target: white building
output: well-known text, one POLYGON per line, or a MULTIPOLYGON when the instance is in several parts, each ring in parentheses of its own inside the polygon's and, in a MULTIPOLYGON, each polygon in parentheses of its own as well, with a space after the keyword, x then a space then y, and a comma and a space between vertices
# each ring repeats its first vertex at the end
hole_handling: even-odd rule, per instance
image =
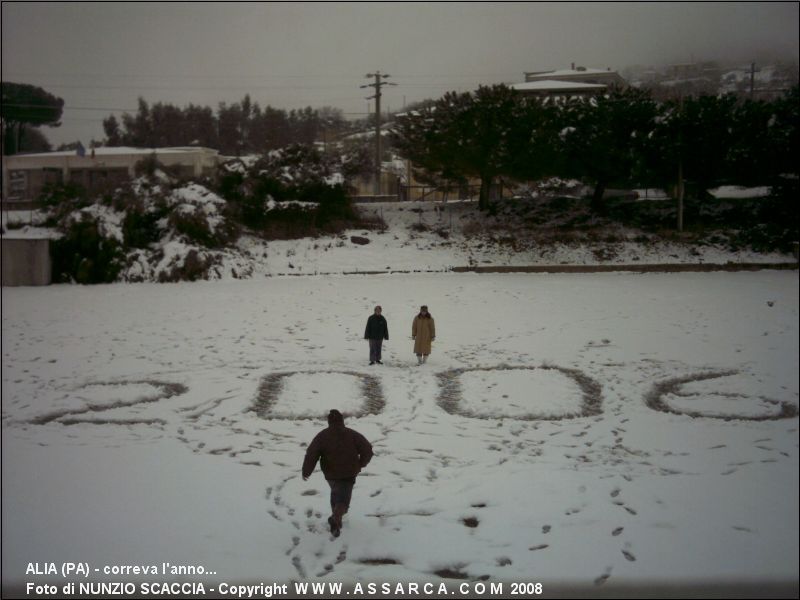
POLYGON ((2 156, 2 203, 29 202, 37 199, 46 184, 71 183, 81 184, 88 191, 101 190, 134 176, 137 162, 154 154, 161 165, 178 169, 180 173, 189 176, 213 175, 222 158, 216 150, 200 147, 182 147, 149 149, 125 147, 100 147, 82 152, 68 151, 2 156))
POLYGON ((601 84, 586 83, 545 79, 514 84, 508 86, 526 95, 537 96, 545 96, 549 97, 595 95, 604 93, 607 89, 607 85, 601 84))
POLYGON ((510 87, 526 95, 550 97, 568 97, 603 94, 613 87, 623 87, 627 85, 625 80, 615 71, 582 67, 573 65, 569 69, 533 72, 525 72, 525 82, 510 85, 510 87))

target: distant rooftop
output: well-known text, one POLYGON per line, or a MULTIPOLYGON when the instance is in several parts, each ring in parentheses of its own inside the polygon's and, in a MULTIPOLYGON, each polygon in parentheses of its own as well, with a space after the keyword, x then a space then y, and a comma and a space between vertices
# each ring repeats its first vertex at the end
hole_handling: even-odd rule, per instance
POLYGON ((581 76, 595 74, 605 74, 614 72, 609 69, 601 69, 580 67, 575 69, 566 69, 549 71, 529 72, 524 73, 527 76, 532 76, 541 77, 545 76, 554 77, 562 77, 581 76))
MULTIPOLYGON (((130 155, 169 154, 182 153, 210 152, 217 154, 216 150, 203 147, 176 147, 154 148, 116 147, 98 147, 94 149, 95 156, 130 155)), ((60 151, 41 153, 21 153, 13 156, 55 157, 60 156, 77 156, 77 150, 60 151)), ((85 156, 91 156, 92 148, 85 148, 85 156)))
POLYGON ((566 91, 589 90, 595 89, 600 90, 607 88, 606 84, 597 84, 545 79, 513 84, 510 87, 519 91, 566 91))

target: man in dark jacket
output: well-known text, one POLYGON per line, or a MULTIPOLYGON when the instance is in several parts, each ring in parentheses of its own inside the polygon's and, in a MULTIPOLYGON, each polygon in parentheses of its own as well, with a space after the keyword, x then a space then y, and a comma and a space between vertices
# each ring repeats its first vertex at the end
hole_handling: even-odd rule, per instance
POLYGON ((370 358, 370 365, 377 363, 382 365, 381 356, 382 342, 389 339, 388 332, 388 325, 386 319, 382 315, 382 310, 381 306, 376 306, 374 310, 374 314, 369 317, 367 322, 364 339, 369 340, 370 358))
POLYGON ((307 480, 316 467, 317 461, 321 459, 321 469, 331 489, 330 502, 333 515, 327 520, 332 534, 338 538, 342 525, 342 517, 348 510, 356 476, 370 461, 373 455, 372 446, 362 434, 345 427, 343 415, 335 409, 328 414, 328 428, 317 434, 307 449, 302 469, 303 481, 307 480))

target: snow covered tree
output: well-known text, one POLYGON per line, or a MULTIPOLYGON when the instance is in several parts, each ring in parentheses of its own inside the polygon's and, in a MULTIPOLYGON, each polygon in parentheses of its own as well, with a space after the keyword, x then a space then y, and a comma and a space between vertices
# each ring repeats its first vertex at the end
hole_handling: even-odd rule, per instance
POLYGON ((775 106, 769 102, 747 99, 733 107, 731 123, 731 144, 727 153, 726 179, 732 183, 748 186, 769 184, 774 177, 776 165, 780 163, 780 148, 772 143, 771 125, 775 120, 775 106))
POLYGON ((656 109, 648 93, 632 88, 613 90, 607 95, 572 100, 563 107, 562 114, 561 148, 562 158, 562 175, 582 179, 594 185, 592 203, 594 208, 600 208, 605 190, 609 184, 629 182, 638 157, 641 141, 652 127, 656 109))
POLYGON ((770 144, 773 149, 775 160, 773 168, 778 175, 791 175, 797 181, 798 169, 797 155, 800 150, 799 138, 800 134, 800 89, 796 84, 782 97, 772 102, 773 114, 769 124, 770 132, 770 144))
POLYGON ((561 164, 562 157, 558 152, 560 145, 560 114, 561 108, 557 103, 549 102, 536 98, 523 98, 521 109, 517 117, 516 122, 509 135, 509 174, 516 179, 529 180, 536 180, 546 177, 557 175, 564 170, 561 164))
POLYGON ((720 183, 725 178, 728 162, 728 153, 734 141, 733 132, 734 110, 737 101, 734 95, 691 97, 669 101, 662 105, 662 109, 649 136, 647 146, 648 164, 651 171, 662 185, 668 186, 678 183, 678 179, 685 180, 687 190, 692 197, 701 198, 706 195, 708 189, 720 183))
POLYGON ((768 124, 769 154, 772 160, 766 174, 771 186, 771 196, 762 203, 762 218, 774 224, 782 232, 780 236, 786 251, 797 241, 800 228, 797 207, 797 200, 800 193, 800 180, 797 161, 800 124, 800 89, 795 85, 787 94, 771 103, 772 115, 768 124))
POLYGON ((523 105, 517 93, 503 84, 489 87, 483 86, 471 93, 449 92, 432 105, 409 113, 397 119, 393 136, 397 149, 402 155, 428 171, 449 180, 458 180, 467 177, 480 178, 479 210, 489 209, 489 193, 494 180, 500 175, 511 174, 513 150, 511 142, 520 138, 515 135, 523 105))

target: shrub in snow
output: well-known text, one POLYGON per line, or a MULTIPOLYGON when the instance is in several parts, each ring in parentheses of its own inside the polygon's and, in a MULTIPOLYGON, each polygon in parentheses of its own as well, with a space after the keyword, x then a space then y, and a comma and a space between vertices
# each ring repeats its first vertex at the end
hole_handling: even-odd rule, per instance
POLYGON ((168 224, 179 234, 185 237, 187 241, 210 248, 217 248, 227 245, 238 236, 238 228, 230 221, 225 213, 226 204, 223 199, 199 184, 192 183, 173 190, 166 199, 167 205, 172 209, 169 215, 168 224))
POLYGON ((53 281, 74 281, 82 283, 95 283, 116 281, 173 281, 183 279, 191 280, 209 276, 209 269, 221 262, 221 255, 206 250, 223 247, 238 239, 238 226, 231 220, 225 200, 197 183, 181 184, 156 170, 156 177, 141 177, 119 187, 110 195, 90 199, 76 186, 61 186, 49 188, 46 198, 49 225, 57 227, 64 237, 54 244, 53 281))
POLYGON ((184 205, 171 213, 168 221, 170 226, 190 241, 206 247, 211 247, 216 245, 207 220, 203 214, 190 205, 184 205))
POLYGON ((159 241, 164 232, 164 228, 161 223, 168 213, 168 209, 165 203, 146 203, 140 199, 136 198, 127 205, 122 225, 125 247, 130 248, 146 248, 159 241))
POLYGON ((344 184, 345 179, 341 172, 341 159, 322 154, 316 147, 304 145, 294 145, 268 153, 243 172, 243 164, 237 163, 236 168, 222 167, 217 191, 229 202, 228 212, 232 218, 271 239, 286 239, 338 232, 345 228, 362 224, 358 214, 349 201, 344 184))
POLYGON ((213 267, 220 264, 221 260, 218 255, 195 249, 190 249, 184 254, 176 254, 157 272, 157 282, 162 283, 170 282, 203 280, 209 278, 209 270, 213 267))
POLYGON ((52 240, 51 249, 54 282, 68 282, 72 281, 83 284, 108 283, 115 281, 124 264, 124 255, 120 241, 104 230, 102 219, 87 212, 81 212, 62 229, 64 234, 60 239, 52 240))
POLYGON ((254 165, 254 170, 259 176, 273 179, 281 183, 284 187, 286 196, 276 196, 276 200, 300 199, 305 186, 323 182, 332 174, 330 161, 319 150, 312 146, 299 144, 293 144, 282 149, 271 152, 254 165))
POLYGON ((345 180, 361 176, 370 176, 375 172, 374 159, 375 153, 373 144, 364 140, 350 140, 345 142, 343 154, 340 156, 341 172, 345 180))
POLYGON ((49 184, 45 186, 39 198, 43 207, 48 214, 45 225, 55 227, 72 212, 88 206, 92 204, 92 200, 88 196, 84 188, 78 184, 70 183, 62 184, 49 184))
POLYGON ((249 195, 265 199, 268 195, 277 201, 295 200, 317 202, 312 193, 320 185, 334 185, 343 183, 341 156, 338 160, 330 155, 325 155, 312 145, 294 144, 267 154, 247 167, 237 160, 235 169, 227 164, 222 167, 219 182, 219 190, 227 200, 236 200, 249 195))
POLYGON ((430 230, 430 226, 429 228, 425 223, 421 222, 416 222, 412 224, 408 227, 413 231, 418 232, 426 232, 430 230))
POLYGON ((187 241, 209 248, 217 248, 227 245, 235 236, 236 232, 235 227, 228 224, 216 223, 205 213, 192 205, 182 205, 176 209, 172 211, 168 219, 168 223, 178 233, 185 237, 187 241))

